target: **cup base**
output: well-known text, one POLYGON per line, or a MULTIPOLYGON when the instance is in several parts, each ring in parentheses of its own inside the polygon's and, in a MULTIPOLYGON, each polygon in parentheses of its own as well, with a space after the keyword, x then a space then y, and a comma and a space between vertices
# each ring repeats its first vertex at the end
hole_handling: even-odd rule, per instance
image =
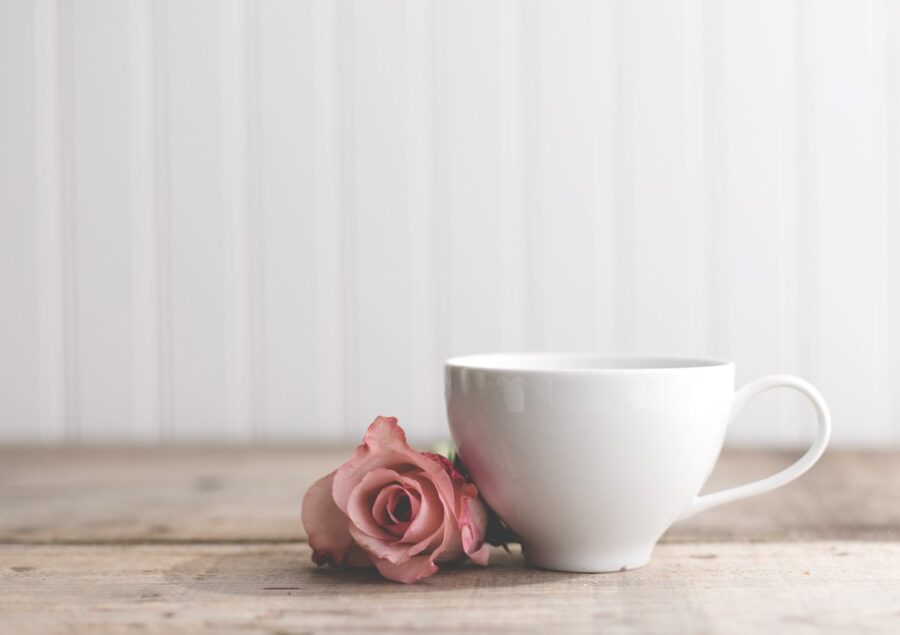
POLYGON ((642 567, 649 563, 651 556, 652 548, 598 554, 580 553, 566 553, 555 550, 544 550, 524 545, 523 550, 524 559, 528 565, 537 568, 554 571, 577 573, 609 573, 624 572, 642 567))

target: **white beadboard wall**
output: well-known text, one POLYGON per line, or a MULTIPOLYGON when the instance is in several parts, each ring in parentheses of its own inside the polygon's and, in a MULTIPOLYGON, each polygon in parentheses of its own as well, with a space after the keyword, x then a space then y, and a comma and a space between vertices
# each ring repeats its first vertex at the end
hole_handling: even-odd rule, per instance
MULTIPOLYGON (((0 440, 10 442, 355 441, 375 414, 396 414, 416 441, 444 436, 441 360, 452 354, 520 349, 634 351, 729 357, 737 361, 739 383, 770 372, 796 373, 816 383, 833 407, 836 445, 900 445, 900 3, 884 0, 0 0, 0 440)), ((731 432, 732 443, 798 446, 812 438, 812 414, 799 396, 775 393, 753 402, 731 432)))

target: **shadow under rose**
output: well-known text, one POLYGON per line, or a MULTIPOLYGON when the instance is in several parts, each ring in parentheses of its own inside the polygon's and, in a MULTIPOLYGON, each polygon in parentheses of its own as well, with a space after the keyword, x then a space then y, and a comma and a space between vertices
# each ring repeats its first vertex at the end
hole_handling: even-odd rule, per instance
POLYGON ((270 547, 246 548, 231 553, 213 552, 190 559, 171 568, 165 574, 166 582, 196 591, 219 594, 259 597, 277 595, 329 596, 339 592, 343 594, 421 593, 466 589, 487 589, 551 584, 574 575, 565 573, 546 571, 528 567, 519 553, 507 553, 499 548, 492 550, 490 566, 483 567, 470 563, 450 563, 442 565, 438 573, 413 585, 407 585, 383 579, 374 568, 348 568, 316 567, 309 559, 309 551, 303 546, 274 545, 270 547))

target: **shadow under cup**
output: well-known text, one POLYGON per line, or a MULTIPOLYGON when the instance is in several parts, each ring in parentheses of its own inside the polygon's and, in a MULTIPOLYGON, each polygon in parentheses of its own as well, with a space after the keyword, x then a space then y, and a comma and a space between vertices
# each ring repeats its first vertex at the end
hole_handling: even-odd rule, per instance
POLYGON ((674 521, 713 506, 777 487, 797 477, 817 460, 826 445, 831 424, 824 402, 812 386, 797 378, 777 376, 760 379, 734 392, 734 365, 726 361, 656 357, 611 357, 571 354, 492 354, 451 358, 445 365, 445 389, 450 430, 459 453, 484 499, 522 540, 526 562, 541 568, 580 572, 609 572, 635 568, 647 564, 656 541, 674 521), (815 444, 801 460, 781 473, 751 484, 702 497, 696 496, 712 470, 723 443, 727 425, 743 404, 759 392, 778 386, 792 387, 809 396, 819 413, 820 433, 815 444))

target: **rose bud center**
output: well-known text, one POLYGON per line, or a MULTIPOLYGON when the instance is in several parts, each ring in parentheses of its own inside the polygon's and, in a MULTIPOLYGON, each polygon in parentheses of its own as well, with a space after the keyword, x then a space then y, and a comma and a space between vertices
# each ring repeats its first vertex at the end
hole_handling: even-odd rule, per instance
POLYGON ((411 491, 399 483, 391 483, 382 489, 375 498, 372 508, 372 515, 378 525, 384 530, 397 537, 403 536, 410 525, 416 518, 421 502, 418 492, 411 491))
POLYGON ((402 495, 398 496, 394 499, 392 507, 388 509, 390 518, 393 522, 399 524, 408 522, 410 519, 412 506, 408 495, 404 492, 402 495))

